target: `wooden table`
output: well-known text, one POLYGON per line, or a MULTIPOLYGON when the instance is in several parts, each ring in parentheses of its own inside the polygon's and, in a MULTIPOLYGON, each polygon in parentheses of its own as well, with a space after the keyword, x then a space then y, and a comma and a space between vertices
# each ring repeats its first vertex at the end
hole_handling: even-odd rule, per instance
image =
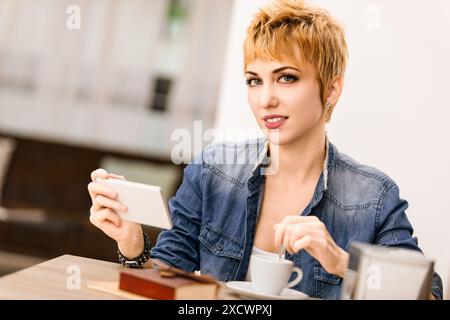
MULTIPOLYGON (((109 282, 118 282, 119 278, 119 273, 124 267, 117 263, 113 263, 70 255, 64 255, 50 260, 0 278, 0 299, 49 299, 62 300, 77 299, 96 300, 125 299, 119 296, 92 289, 90 284, 102 281, 109 282), (78 274, 79 288, 75 279, 78 274)), ((230 292, 225 286, 220 287, 218 299, 237 299, 238 297, 230 292)))

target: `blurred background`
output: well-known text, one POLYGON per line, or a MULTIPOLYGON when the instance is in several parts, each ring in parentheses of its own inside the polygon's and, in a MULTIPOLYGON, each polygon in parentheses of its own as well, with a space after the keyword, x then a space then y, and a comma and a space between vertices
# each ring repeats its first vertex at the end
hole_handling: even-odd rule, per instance
MULTIPOLYGON (((88 222, 90 200, 86 189, 91 171, 99 167, 124 175, 130 180, 161 185, 167 198, 174 194, 181 180, 183 165, 175 165, 171 160, 171 151, 176 143, 170 138, 175 129, 185 129, 193 134, 194 121, 201 120, 203 131, 212 128, 224 131, 258 130, 247 103, 245 82, 242 73, 242 44, 247 26, 254 12, 269 0, 0 0, 0 274, 5 274, 43 260, 67 253, 116 262, 115 244, 88 222)), ((338 148, 361 162, 374 166, 390 175, 400 186, 401 196, 409 201, 408 214, 423 252, 436 260, 436 268, 449 288, 450 254, 450 213, 445 200, 449 191, 450 169, 449 125, 450 103, 447 94, 450 70, 450 2, 443 0, 310 0, 327 9, 345 26, 350 55, 344 92, 328 128, 329 137, 338 148)), ((152 239, 156 239, 159 229, 148 229, 152 239)))
MULTIPOLYGON (((129 180, 161 185, 167 199, 174 194, 181 180, 183 166, 171 162, 171 133, 177 128, 192 129, 194 120, 201 120, 204 128, 213 127, 226 47, 226 43, 233 2, 228 0, 88 0, 72 1, 50 0, 0 0, 0 274, 5 274, 45 259, 68 253, 117 262, 115 244, 89 223, 90 200, 87 191, 91 171, 99 167, 122 174, 129 180)), ((148 229, 154 243, 160 230, 148 229)))

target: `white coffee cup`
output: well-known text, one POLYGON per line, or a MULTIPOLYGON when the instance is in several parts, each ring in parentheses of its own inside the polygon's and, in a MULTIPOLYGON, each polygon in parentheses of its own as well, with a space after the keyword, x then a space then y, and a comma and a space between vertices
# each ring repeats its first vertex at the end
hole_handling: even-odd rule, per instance
POLYGON ((303 275, 301 269, 294 267, 294 263, 292 261, 284 259, 275 259, 257 256, 252 256, 251 266, 250 264, 251 272, 251 280, 253 289, 257 292, 266 294, 279 295, 283 289, 292 287, 298 284, 301 280, 303 275), (297 277, 292 281, 288 283, 290 277, 293 272, 297 273, 297 277))

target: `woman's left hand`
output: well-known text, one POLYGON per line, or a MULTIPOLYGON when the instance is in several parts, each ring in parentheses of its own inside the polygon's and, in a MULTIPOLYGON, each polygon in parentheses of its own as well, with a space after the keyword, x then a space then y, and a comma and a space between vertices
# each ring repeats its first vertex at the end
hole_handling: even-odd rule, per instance
POLYGON ((304 249, 323 266, 326 271, 344 278, 347 267, 348 259, 349 255, 335 243, 325 226, 316 216, 288 216, 283 219, 281 223, 275 225, 275 244, 279 249, 283 243, 286 250, 291 254, 297 253, 302 249, 304 249))

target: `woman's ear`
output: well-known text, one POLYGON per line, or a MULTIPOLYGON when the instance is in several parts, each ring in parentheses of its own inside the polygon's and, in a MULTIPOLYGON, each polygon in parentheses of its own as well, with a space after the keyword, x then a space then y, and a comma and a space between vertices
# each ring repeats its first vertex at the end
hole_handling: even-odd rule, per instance
POLYGON ((334 79, 334 80, 330 82, 328 89, 328 95, 326 101, 330 106, 334 108, 334 107, 337 103, 341 95, 343 87, 343 78, 339 76, 335 78, 334 79))

